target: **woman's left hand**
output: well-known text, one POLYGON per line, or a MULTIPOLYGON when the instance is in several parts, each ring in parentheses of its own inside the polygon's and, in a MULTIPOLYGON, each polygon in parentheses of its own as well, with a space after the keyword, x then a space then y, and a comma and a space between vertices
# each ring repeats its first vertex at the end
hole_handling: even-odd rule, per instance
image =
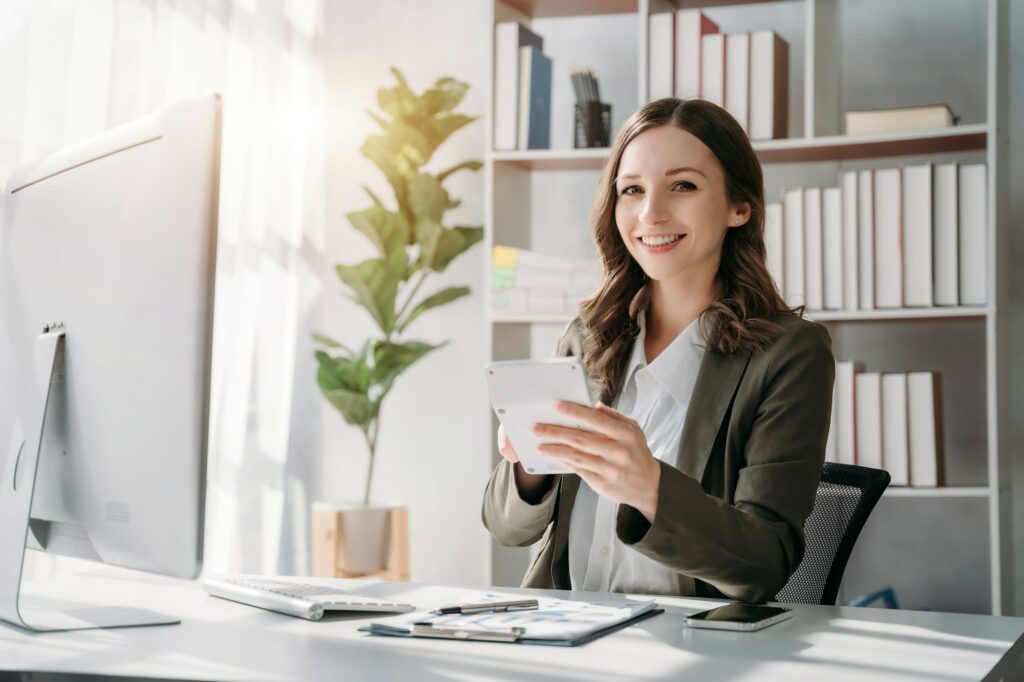
POLYGON ((648 447, 646 437, 638 423, 612 408, 600 403, 595 408, 564 401, 557 404, 559 413, 582 424, 586 430, 549 424, 536 424, 533 432, 545 441, 539 448, 542 453, 569 466, 596 492, 620 504, 625 504, 636 508, 649 522, 653 523, 658 499, 658 487, 660 480, 660 466, 648 447))

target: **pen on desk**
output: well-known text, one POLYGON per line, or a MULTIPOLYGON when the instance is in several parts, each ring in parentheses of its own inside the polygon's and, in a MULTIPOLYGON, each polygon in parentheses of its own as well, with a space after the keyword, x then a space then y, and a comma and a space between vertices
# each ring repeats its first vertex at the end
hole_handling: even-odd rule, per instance
POLYGON ((441 615, 515 611, 537 609, 539 603, 534 599, 527 600, 466 604, 438 608, 435 613, 441 615))

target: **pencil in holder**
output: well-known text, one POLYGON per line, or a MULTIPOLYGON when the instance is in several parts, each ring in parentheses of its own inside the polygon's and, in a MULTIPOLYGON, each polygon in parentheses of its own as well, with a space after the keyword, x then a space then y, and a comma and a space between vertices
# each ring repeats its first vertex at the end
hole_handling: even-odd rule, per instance
POLYGON ((583 148, 606 147, 610 146, 611 123, 610 104, 596 101, 589 101, 575 104, 575 125, 574 144, 575 148, 583 148))

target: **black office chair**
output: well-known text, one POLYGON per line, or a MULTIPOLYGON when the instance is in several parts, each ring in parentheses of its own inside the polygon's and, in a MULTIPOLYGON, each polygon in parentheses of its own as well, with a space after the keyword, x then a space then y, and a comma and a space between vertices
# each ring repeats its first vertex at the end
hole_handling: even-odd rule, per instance
POLYGON ((841 580, 854 545, 869 515, 890 482, 890 475, 887 471, 859 466, 826 462, 823 468, 812 512, 805 522, 806 547, 802 561, 776 597, 776 601, 785 602, 830 605, 835 604, 841 580))

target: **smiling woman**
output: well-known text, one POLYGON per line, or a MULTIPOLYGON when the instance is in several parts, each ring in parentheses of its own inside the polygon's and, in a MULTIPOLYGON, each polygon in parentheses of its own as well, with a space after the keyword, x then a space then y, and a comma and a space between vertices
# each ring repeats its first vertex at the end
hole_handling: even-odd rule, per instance
POLYGON ((522 583, 530 587, 727 597, 757 602, 774 597, 800 562, 804 548, 803 523, 811 510, 822 465, 829 425, 834 365, 827 332, 785 304, 765 266, 763 177, 760 165, 742 128, 724 109, 705 101, 665 98, 641 108, 620 130, 601 178, 590 221, 604 268, 603 282, 559 340, 557 354, 580 356, 602 401, 595 407, 563 403, 559 408, 587 429, 538 424, 534 430, 547 441, 541 451, 567 464, 576 474, 536 476, 525 473, 504 433, 499 433, 499 449, 505 458, 493 472, 483 499, 483 521, 503 544, 528 545, 542 538, 542 547, 522 583))

